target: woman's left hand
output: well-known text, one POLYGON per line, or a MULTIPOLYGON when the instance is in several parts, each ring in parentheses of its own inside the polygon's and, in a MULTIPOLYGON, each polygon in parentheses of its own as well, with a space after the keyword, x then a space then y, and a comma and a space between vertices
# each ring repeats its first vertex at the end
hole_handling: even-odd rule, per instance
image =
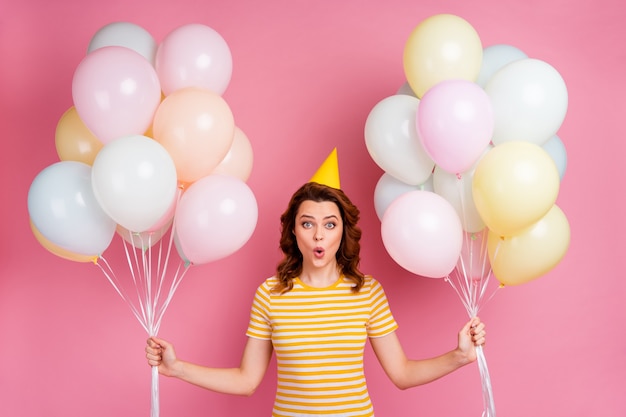
POLYGON ((458 348, 461 353, 465 355, 468 361, 472 362, 476 360, 476 354, 475 347, 484 345, 486 342, 486 337, 485 324, 481 322, 478 317, 475 317, 466 323, 459 333, 458 338, 458 348))

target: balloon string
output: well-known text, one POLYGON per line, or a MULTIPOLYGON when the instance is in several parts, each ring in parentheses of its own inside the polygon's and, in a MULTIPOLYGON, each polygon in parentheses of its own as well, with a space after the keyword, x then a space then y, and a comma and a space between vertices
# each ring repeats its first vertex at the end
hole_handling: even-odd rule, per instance
POLYGON ((161 306, 157 315, 157 318, 155 332, 159 330, 163 316, 173 297, 184 276, 190 267, 189 265, 185 266, 183 271, 181 274, 180 271, 181 267, 185 264, 181 261, 176 271, 174 280, 172 282, 167 298, 161 306))
POLYGON ((468 310, 468 313, 471 309, 470 305, 466 302, 466 298, 465 297, 461 295, 460 291, 450 277, 450 274, 443 279, 447 282, 448 282, 455 291, 459 297, 459 298, 463 304, 467 312, 468 310))
MULTIPOLYGON (((174 238, 176 230, 176 223, 174 220, 171 225, 167 248, 163 255, 163 238, 159 243, 159 248, 158 265, 164 268, 157 270, 158 282, 158 288, 153 305, 155 313, 155 320, 154 325, 155 335, 160 327, 163 316, 173 296, 189 267, 189 265, 186 265, 183 274, 180 273, 182 262, 179 263, 173 276, 172 281, 167 295, 162 305, 158 308, 158 302, 161 298, 162 291, 164 286, 166 273, 169 265, 171 255, 175 246, 174 238)), ((178 187, 175 204, 177 207, 183 192, 183 187, 178 187)))
POLYGON ((495 405, 491 383, 491 381, 483 346, 478 346, 476 349, 477 359, 483 390, 483 400, 484 410, 481 417, 496 417, 495 405))
MULTIPOLYGON (((127 240, 121 237, 124 249, 124 254, 130 277, 127 284, 133 286, 135 298, 131 298, 124 285, 118 278, 109 262, 103 257, 98 258, 103 262, 95 262, 119 296, 127 303, 136 319, 150 336, 157 336, 160 327, 166 310, 170 304, 174 294, 180 285, 191 265, 181 260, 175 268, 170 268, 171 257, 175 247, 175 221, 169 231, 168 243, 164 244, 165 239, 160 239, 157 246, 153 232, 138 233, 128 230, 130 238, 127 240)), ((151 394, 151 417, 159 417, 159 399, 158 368, 153 366, 152 371, 151 394)), ((175 204, 177 205, 182 195, 183 189, 179 186, 175 204)))
MULTIPOLYGON (((164 260, 162 263, 163 249, 163 239, 159 243, 159 249, 156 275, 159 277, 156 295, 152 303, 153 311, 157 311, 156 320, 152 325, 149 334, 155 336, 157 335, 165 312, 173 296, 190 265, 186 265, 184 272, 179 275, 181 263, 180 261, 174 275, 170 289, 165 301, 159 310, 158 301, 161 297, 161 293, 165 279, 166 272, 167 272, 171 253, 174 245, 175 227, 175 221, 173 221, 171 226, 168 245, 164 260)), ((160 412, 159 391, 159 378, 158 367, 153 365, 151 375, 151 417, 159 417, 160 412)), ((175 203, 177 208, 184 188, 180 187, 177 190, 176 201, 175 203)))
MULTIPOLYGON (((142 324, 144 328, 148 327, 148 318, 146 314, 146 309, 143 303, 144 296, 143 298, 141 291, 141 279, 136 275, 140 272, 139 262, 133 236, 134 232, 129 231, 131 245, 122 238, 123 245, 130 274, 136 294, 137 299, 139 306, 139 311, 141 311, 143 319, 142 324), (134 248, 133 250, 129 250, 130 246, 134 248)), ((129 299, 129 304, 133 304, 129 299)))
POLYGON ((448 275, 445 277, 445 281, 449 283, 456 292, 466 309, 470 317, 476 316, 481 309, 495 296, 495 294, 502 286, 495 287, 492 293, 487 298, 486 295, 493 274, 491 268, 478 279, 471 279, 462 259, 461 259, 458 266, 448 275))
MULTIPOLYGON (((497 287, 489 297, 485 299, 491 276, 493 275, 489 257, 487 241, 487 227, 480 232, 480 246, 476 255, 476 245, 471 241, 477 238, 476 233, 464 233, 464 239, 463 244, 467 251, 461 253, 457 267, 445 279, 452 287, 458 295, 470 318, 477 316, 481 308, 491 300, 500 286, 497 287), (474 265, 480 265, 480 275, 474 279, 474 265), (466 253, 469 259, 465 259, 464 253, 466 253)), ((496 417, 492 387, 483 346, 477 346, 476 350, 478 366, 481 379, 481 384, 483 396, 483 410, 482 417, 496 417)), ((467 204, 465 197, 464 177, 459 173, 457 177, 457 185, 461 206, 461 213, 463 229, 467 228, 468 224, 467 213, 467 204)))
POLYGON ((159 403, 159 381, 158 377, 159 375, 157 366, 153 366, 151 374, 151 410, 150 417, 159 417, 160 410, 159 403))
POLYGON ((142 326, 147 332, 149 331, 145 324, 144 320, 142 320, 142 316, 136 308, 128 296, 123 286, 120 285, 114 272, 104 257, 100 257, 100 259, 107 267, 107 271, 99 262, 95 264, 100 268, 100 269, 118 294, 129 306, 134 315, 139 322, 142 326))

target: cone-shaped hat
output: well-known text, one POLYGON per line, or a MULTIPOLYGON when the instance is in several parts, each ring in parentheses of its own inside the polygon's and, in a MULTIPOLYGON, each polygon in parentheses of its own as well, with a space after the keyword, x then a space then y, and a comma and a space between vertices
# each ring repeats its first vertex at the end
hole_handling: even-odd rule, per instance
POLYGON ((335 188, 340 190, 340 180, 338 168, 337 148, 334 148, 333 150, 323 163, 318 169, 310 180, 310 182, 315 182, 335 188))

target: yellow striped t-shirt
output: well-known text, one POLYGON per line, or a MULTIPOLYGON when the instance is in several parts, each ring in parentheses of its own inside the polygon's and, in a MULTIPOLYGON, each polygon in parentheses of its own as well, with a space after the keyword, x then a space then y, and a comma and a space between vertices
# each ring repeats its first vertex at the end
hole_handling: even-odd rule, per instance
POLYGON ((390 311, 385 293, 380 283, 371 277, 367 277, 361 290, 357 294, 351 291, 353 284, 342 276, 333 286, 325 288, 313 288, 296 279, 292 290, 283 294, 272 293, 271 289, 278 281, 272 276, 259 286, 254 297, 247 336, 272 341, 277 359, 277 391, 272 417, 312 416, 341 417, 370 417, 374 415, 364 376, 363 359, 365 342, 368 337, 379 337, 390 333, 398 327, 390 311))

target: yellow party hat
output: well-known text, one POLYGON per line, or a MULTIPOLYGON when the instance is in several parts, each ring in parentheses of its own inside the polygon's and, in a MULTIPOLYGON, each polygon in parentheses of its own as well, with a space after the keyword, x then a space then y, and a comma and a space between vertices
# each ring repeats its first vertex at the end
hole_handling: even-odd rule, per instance
POLYGON ((334 148, 333 150, 323 163, 318 169, 310 180, 309 182, 315 182, 335 188, 340 190, 340 181, 338 167, 337 148, 334 148))

